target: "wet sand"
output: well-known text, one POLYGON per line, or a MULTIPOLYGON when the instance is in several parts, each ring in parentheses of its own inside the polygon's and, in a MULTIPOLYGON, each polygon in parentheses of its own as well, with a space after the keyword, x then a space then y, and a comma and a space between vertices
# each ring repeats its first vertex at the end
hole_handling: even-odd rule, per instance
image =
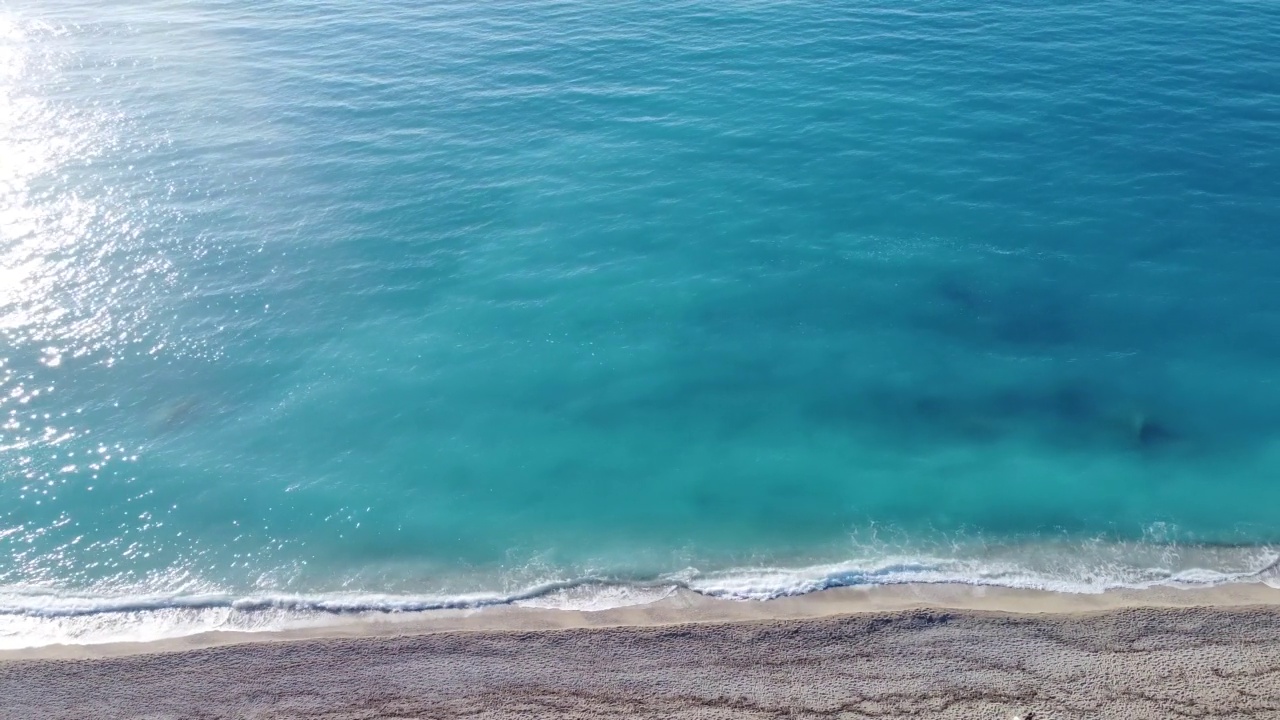
POLYGON ((1196 591, 1165 590, 1085 596, 940 586, 835 591, 764 603, 719 601, 685 593, 651 605, 592 613, 504 608, 489 611, 368 621, 268 635, 214 634, 148 644, 38 649, 0 654, 0 718, 324 718, 328 720, 399 718, 1037 718, 1280 718, 1280 590, 1257 584, 1196 591))

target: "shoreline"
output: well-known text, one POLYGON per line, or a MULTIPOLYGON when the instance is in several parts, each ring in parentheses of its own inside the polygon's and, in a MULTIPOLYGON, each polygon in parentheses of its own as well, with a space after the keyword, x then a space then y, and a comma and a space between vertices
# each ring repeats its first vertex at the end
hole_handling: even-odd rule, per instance
POLYGON ((87 660, 284 642, 368 639, 448 633, 499 633, 565 630, 616 629, 785 621, 801 621, 909 611, 953 611, 1012 616, 1042 615, 1077 616, 1129 609, 1243 608, 1280 613, 1280 589, 1262 582, 1243 582, 1204 587, 1159 586, 1146 589, 1120 589, 1091 594, 947 583, 835 588, 768 600, 721 599, 678 588, 662 599, 640 604, 596 610, 545 608, 511 604, 474 609, 362 614, 351 616, 318 615, 302 626, 258 631, 216 630, 154 640, 81 644, 55 644, 0 650, 0 662, 31 660, 87 660))
POLYGON ((115 648, 98 655, 45 653, 42 658, 0 660, 0 716, 10 720, 134 719, 393 720, 464 717, 497 720, 522 718, 726 720, 744 718, 986 718, 1008 720, 1160 719, 1181 717, 1280 718, 1280 588, 1260 587, 1094 596, 1085 602, 1027 591, 930 595, 930 606, 911 592, 831 592, 811 602, 679 601, 585 619, 572 611, 533 611, 454 619, 432 625, 405 623, 347 625, 314 637, 196 638, 115 648))

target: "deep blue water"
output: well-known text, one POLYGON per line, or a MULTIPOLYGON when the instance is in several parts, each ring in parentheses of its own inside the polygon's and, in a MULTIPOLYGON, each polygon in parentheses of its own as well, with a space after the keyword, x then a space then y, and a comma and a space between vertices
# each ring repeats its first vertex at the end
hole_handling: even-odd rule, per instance
POLYGON ((607 598, 677 584, 716 594, 755 598, 837 584, 945 580, 1073 589, 1243 579, 1275 559, 1280 530, 1280 6, 1269 2, 770 2, 497 0, 483 3, 7 0, 0 9, 0 642, 20 644, 81 617, 133 627, 155 621, 144 609, 195 606, 206 626, 268 606, 417 607, 507 599, 593 578, 585 594, 607 598))

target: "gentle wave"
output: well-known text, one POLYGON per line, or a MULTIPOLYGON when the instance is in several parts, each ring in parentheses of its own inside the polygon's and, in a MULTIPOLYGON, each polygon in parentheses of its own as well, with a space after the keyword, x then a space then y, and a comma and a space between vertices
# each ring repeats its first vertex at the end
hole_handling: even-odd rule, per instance
POLYGON ((0 598, 0 615, 17 615, 51 618, 77 617, 107 613, 128 613, 170 609, 195 610, 227 609, 245 612, 272 610, 337 614, 376 612, 420 612, 433 610, 476 609, 544 597, 559 591, 583 587, 617 585, 621 583, 592 578, 541 583, 513 593, 472 593, 449 596, 429 596, 370 594, 330 594, 308 595, 282 593, 241 596, 225 593, 208 593, 187 595, 161 594, 112 597, 75 596, 52 593, 24 593, 0 598))
POLYGON ((1091 594, 1118 589, 1147 589, 1155 587, 1208 587, 1232 583, 1261 582, 1280 589, 1280 552, 1269 547, 1219 549, 1208 554, 1218 561, 1229 555, 1231 569, 1146 567, 1104 562, 1046 569, 1011 561, 938 558, 885 558, 875 561, 853 561, 794 568, 768 567, 706 572, 690 569, 649 579, 625 579, 591 576, 534 583, 514 592, 480 592, 445 595, 354 593, 295 594, 282 593, 248 594, 219 593, 100 596, 31 589, 0 589, 0 648, 29 647, 57 643, 81 644, 169 638, 216 630, 268 631, 332 621, 332 616, 365 616, 451 610, 474 610, 501 605, 593 611, 657 601, 679 590, 732 600, 765 600, 845 587, 870 587, 909 584, 959 584, 1091 594))
POLYGON ((956 584, 1050 591, 1079 594, 1095 594, 1118 589, 1148 589, 1159 586, 1182 587, 1202 587, 1254 581, 1280 585, 1276 580, 1280 567, 1280 555, 1261 549, 1250 568, 1238 570, 1141 568, 1083 567, 1074 572, 1055 574, 1010 563, 984 564, 976 561, 946 560, 928 562, 903 560, 872 567, 843 563, 797 569, 762 569, 750 572, 734 571, 709 575, 689 582, 688 589, 713 597, 746 600, 767 600, 844 587, 866 587, 909 584, 956 584))

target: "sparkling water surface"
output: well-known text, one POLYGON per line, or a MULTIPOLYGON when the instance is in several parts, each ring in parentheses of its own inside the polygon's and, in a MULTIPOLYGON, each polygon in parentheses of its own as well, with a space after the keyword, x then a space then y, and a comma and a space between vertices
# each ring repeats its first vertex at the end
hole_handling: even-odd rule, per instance
POLYGON ((1274 3, 705 1, 307 2, 6 0, 0 11, 0 639, 21 645, 49 622, 128 611, 114 628, 148 623, 147 610, 242 611, 460 606, 562 593, 586 578, 605 596, 674 584, 733 597, 760 597, 842 584, 940 580, 1076 589, 1249 578, 1275 560, 1280 529, 1280 6, 1274 3))

